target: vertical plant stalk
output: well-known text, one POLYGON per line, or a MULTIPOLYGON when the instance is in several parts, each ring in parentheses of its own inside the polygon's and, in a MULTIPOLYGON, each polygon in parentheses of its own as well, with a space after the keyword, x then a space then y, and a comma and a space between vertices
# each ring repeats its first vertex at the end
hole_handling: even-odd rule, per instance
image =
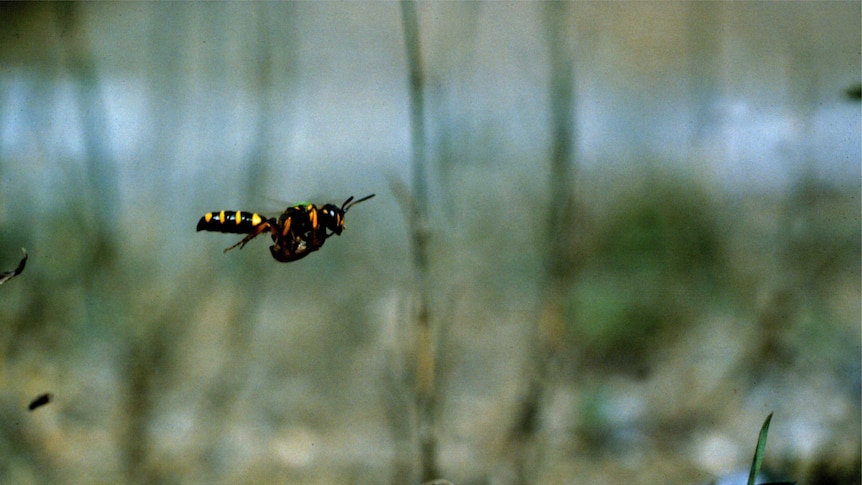
MULTIPOLYGON (((126 294, 123 281, 117 274, 116 254, 117 226, 113 221, 120 220, 119 211, 121 206, 116 165, 108 139, 107 110, 101 90, 97 61, 87 40, 85 14, 80 3, 59 3, 54 6, 61 42, 66 58, 66 68, 75 88, 75 99, 81 118, 84 151, 87 211, 92 213, 96 223, 81 223, 82 237, 87 239, 88 252, 82 266, 82 280, 86 318, 96 327, 107 327, 116 321, 112 311, 126 306, 122 295, 126 294)), ((149 483, 161 481, 148 471, 145 465, 149 443, 146 431, 148 418, 152 404, 153 388, 150 376, 153 368, 160 364, 161 351, 152 351, 159 342, 145 341, 132 334, 128 339, 125 381, 126 415, 119 441, 128 483, 149 483)))
POLYGON ((570 20, 567 14, 567 2, 552 2, 543 5, 550 64, 549 102, 551 115, 550 124, 552 135, 551 169, 549 182, 550 196, 546 229, 545 278, 545 286, 542 316, 539 321, 539 347, 543 379, 548 376, 549 367, 559 355, 564 329, 564 306, 574 274, 573 254, 575 209, 573 196, 575 181, 574 141, 576 137, 574 59, 570 20))
POLYGON ((409 221, 414 265, 417 282, 416 344, 416 390, 417 422, 421 481, 426 482, 438 477, 437 458, 437 441, 435 421, 436 404, 435 391, 435 354, 429 304, 430 284, 427 243, 428 239, 427 184, 425 173, 424 76, 421 54, 418 24, 415 3, 410 0, 402 0, 401 8, 409 73, 410 119, 412 151, 412 190, 413 194, 409 221))
MULTIPOLYGON (((95 58, 87 41, 80 4, 73 3, 61 3, 56 6, 58 25, 67 60, 67 68, 76 88, 75 99, 81 118, 86 167, 85 174, 91 198, 88 202, 97 221, 118 221, 120 202, 116 165, 108 140, 107 115, 95 58)), ((92 263, 100 268, 109 266, 113 258, 116 230, 113 224, 97 224, 90 237, 95 240, 92 263)))
POLYGON ((574 273, 572 250, 574 230, 574 202, 573 195, 574 181, 575 112, 574 101, 574 50, 572 45, 571 24, 566 2, 550 2, 542 5, 550 65, 549 88, 549 99, 551 146, 548 217, 545 229, 544 267, 545 279, 540 314, 535 331, 531 365, 527 384, 509 438, 514 454, 515 475, 519 483, 533 483, 542 463, 543 455, 540 439, 542 407, 559 358, 565 326, 564 305, 574 273))
POLYGON ((571 240, 573 215, 574 159, 575 117, 574 94, 574 57, 565 2, 554 2, 543 6, 544 10, 551 71, 550 80, 550 102, 552 138, 551 169, 549 184, 551 197, 546 232, 549 243, 545 271, 550 284, 555 284, 562 280, 567 281, 571 275, 571 262, 569 257, 571 240))
MULTIPOLYGON (((210 423, 228 423, 235 412, 244 390, 251 385, 254 361, 250 356, 253 345, 258 301, 263 291, 259 285, 251 283, 272 260, 261 258, 246 262, 232 277, 236 285, 234 302, 231 306, 225 322, 228 337, 222 351, 227 356, 217 368, 211 387, 205 392, 206 420, 210 423)), ((273 136, 272 126, 275 118, 272 106, 274 49, 272 27, 279 24, 292 24, 294 16, 273 9, 274 3, 255 3, 250 22, 256 33, 256 42, 251 44, 245 54, 251 75, 257 105, 255 110, 253 152, 244 160, 242 197, 251 201, 264 190, 271 161, 269 150, 273 136)), ((220 454, 230 440, 228 426, 214 426, 206 424, 201 426, 201 434, 204 444, 200 458, 205 462, 220 454)), ((217 481, 218 467, 207 466, 207 481, 217 481)), ((226 21, 230 16, 230 11, 220 8, 212 11, 219 15, 217 22, 226 21)), ((289 42, 281 46, 287 52, 294 52, 296 47, 289 42)), ((231 63, 233 54, 225 53, 220 62, 231 63)), ((227 42, 223 36, 215 42, 227 42)), ((289 314, 285 325, 290 325, 289 314)))

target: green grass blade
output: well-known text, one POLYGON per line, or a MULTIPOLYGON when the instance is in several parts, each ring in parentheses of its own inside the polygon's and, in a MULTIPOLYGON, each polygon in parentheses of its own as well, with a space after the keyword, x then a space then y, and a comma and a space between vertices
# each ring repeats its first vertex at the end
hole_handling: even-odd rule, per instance
POLYGON ((763 424, 759 436, 749 476, 748 481, 748 485, 755 485, 756 478, 760 470, 765 450, 768 431, 773 413, 770 413, 763 424))

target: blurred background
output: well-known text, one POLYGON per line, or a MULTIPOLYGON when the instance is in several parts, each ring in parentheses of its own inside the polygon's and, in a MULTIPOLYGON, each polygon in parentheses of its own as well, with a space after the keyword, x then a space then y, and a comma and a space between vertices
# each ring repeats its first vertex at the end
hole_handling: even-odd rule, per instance
POLYGON ((421 3, 416 6, 424 86, 423 182, 427 184, 428 266, 414 266, 409 199, 413 181, 408 58, 399 3, 3 3, 0 9, 0 270, 15 268, 24 246, 31 255, 24 273, 0 287, 0 483, 419 483, 422 415, 416 412, 416 299, 427 298, 436 358, 433 423, 438 476, 457 484, 562 483, 708 484, 749 465, 762 421, 774 411, 765 460, 768 474, 802 484, 860 483, 860 72, 860 2, 749 3, 421 3), (378 196, 350 209, 345 232, 302 261, 282 265, 271 258, 266 236, 225 254, 242 236, 194 232, 198 218, 213 210, 247 210, 274 216, 296 201, 336 202, 373 193, 378 196), (26 404, 43 392, 53 392, 54 401, 30 413, 26 404), (416 292, 417 275, 425 272, 428 292, 416 292))

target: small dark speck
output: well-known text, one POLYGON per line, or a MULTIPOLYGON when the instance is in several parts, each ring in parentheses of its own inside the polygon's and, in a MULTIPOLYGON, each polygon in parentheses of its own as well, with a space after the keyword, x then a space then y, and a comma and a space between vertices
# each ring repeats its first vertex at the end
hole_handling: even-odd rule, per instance
POLYGON ((49 403, 54 397, 52 393, 43 393, 30 402, 28 406, 28 410, 32 411, 36 409, 49 403))

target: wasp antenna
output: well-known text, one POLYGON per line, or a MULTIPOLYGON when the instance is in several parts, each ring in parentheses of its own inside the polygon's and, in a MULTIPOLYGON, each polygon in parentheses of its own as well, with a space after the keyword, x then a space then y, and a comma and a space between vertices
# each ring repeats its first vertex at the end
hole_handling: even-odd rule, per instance
POLYGON ((350 203, 354 198, 353 196, 346 200, 341 209, 345 212, 351 207, 359 203, 367 200, 375 196, 377 194, 371 194, 360 199, 354 201, 350 203))
POLYGON ((354 196, 351 196, 342 204, 341 209, 342 211, 346 211, 346 207, 354 198, 354 196))

